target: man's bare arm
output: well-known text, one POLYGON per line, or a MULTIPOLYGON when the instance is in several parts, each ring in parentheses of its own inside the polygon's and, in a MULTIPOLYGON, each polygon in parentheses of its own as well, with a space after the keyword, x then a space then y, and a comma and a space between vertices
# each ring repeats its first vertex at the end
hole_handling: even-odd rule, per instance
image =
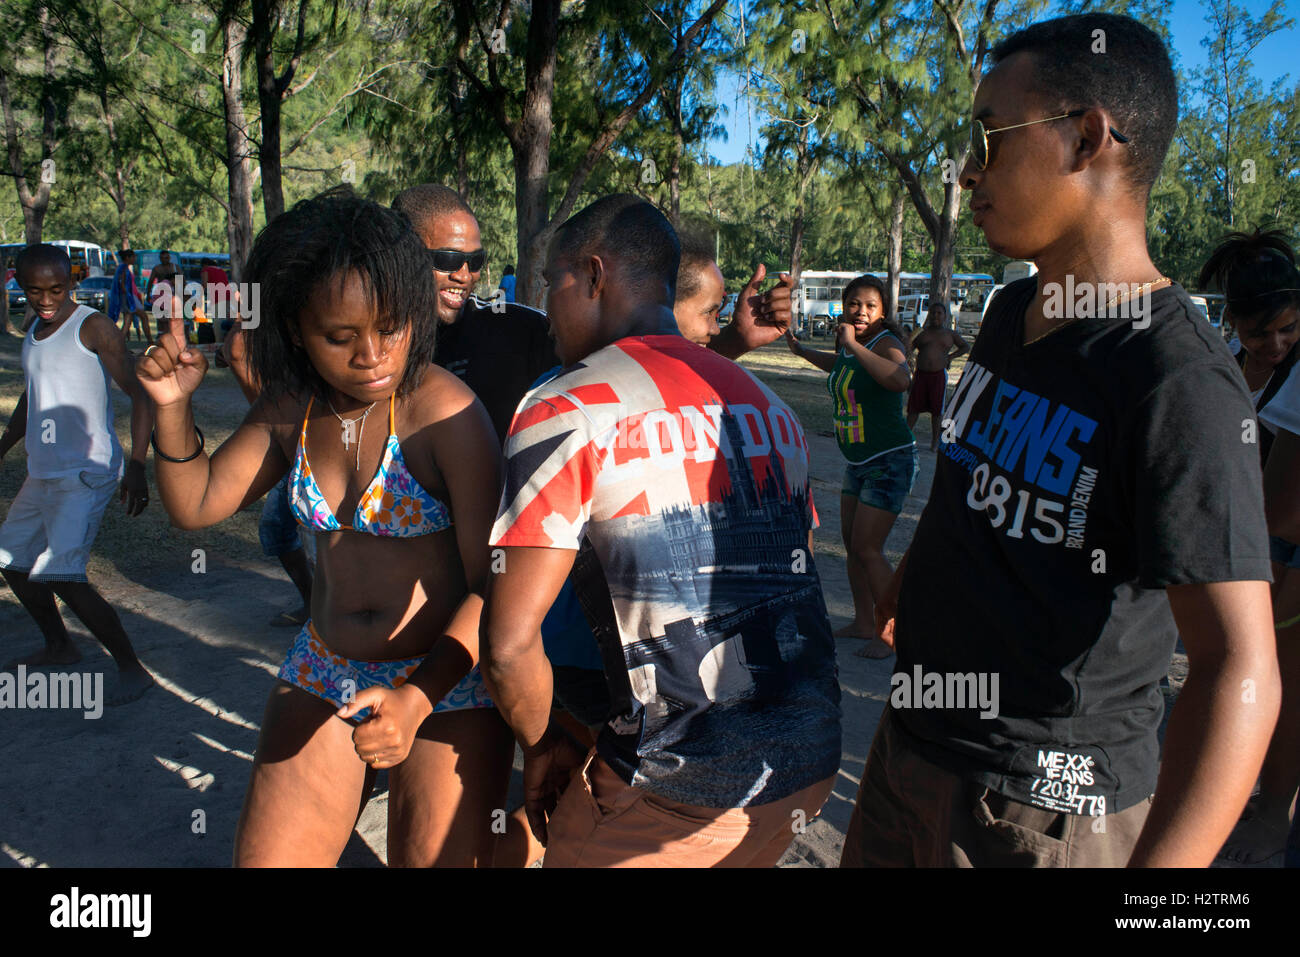
POLYGON ((479 649, 481 670, 490 696, 526 751, 541 742, 549 724, 553 693, 552 673, 540 636, 541 623, 558 595, 577 557, 576 550, 533 547, 506 547, 501 558, 501 570, 489 576, 487 597, 481 620, 479 649))
POLYGON ((1155 799, 1129 863, 1130 867, 1206 867, 1211 863, 1239 818, 1259 772, 1278 715, 1281 695, 1268 584, 1262 580, 1174 586, 1167 588, 1170 605, 1189 659, 1189 673, 1168 724, 1155 799))

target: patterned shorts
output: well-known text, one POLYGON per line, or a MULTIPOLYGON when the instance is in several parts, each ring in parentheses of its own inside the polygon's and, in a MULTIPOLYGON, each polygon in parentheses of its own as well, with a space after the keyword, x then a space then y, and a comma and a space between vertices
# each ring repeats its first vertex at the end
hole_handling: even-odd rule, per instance
MULTIPOLYGON (((402 686, 423 661, 424 657, 378 661, 356 660, 337 655, 322 643, 309 620, 296 638, 278 675, 280 680, 311 693, 340 708, 364 689, 377 686, 393 689, 402 686)), ((484 684, 477 664, 450 693, 435 705, 432 713, 494 707, 484 684)), ((349 720, 359 722, 369 717, 370 709, 366 708, 349 720)))

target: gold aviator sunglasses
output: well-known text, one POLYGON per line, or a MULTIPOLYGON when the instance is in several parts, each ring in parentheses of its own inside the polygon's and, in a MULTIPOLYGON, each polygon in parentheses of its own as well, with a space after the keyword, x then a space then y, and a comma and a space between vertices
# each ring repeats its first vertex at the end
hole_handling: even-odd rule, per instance
MULTIPOLYGON (((989 159, 988 136, 995 133, 1053 121, 1065 118, 1075 118, 1083 115, 1088 111, 1084 109, 1077 109, 1059 115, 1009 126, 987 129, 979 119, 973 121, 971 131, 971 154, 976 167, 981 171, 987 168, 989 159)), ((1129 142, 1128 138, 1113 127, 1108 127, 1110 133, 1117 142, 1123 144, 1129 142)))

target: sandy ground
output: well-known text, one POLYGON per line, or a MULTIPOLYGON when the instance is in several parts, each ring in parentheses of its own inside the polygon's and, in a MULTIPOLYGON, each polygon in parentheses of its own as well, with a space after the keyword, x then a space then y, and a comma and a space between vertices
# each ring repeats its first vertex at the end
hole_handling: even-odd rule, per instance
MULTIPOLYGON (((295 630, 261 625, 292 604, 295 594, 278 565, 263 560, 247 538, 171 531, 172 553, 188 554, 189 546, 206 549, 206 570, 196 574, 191 563, 179 561, 169 570, 131 577, 112 564, 96 580, 115 605, 140 656, 157 678, 159 686, 134 705, 108 710, 96 721, 70 711, 0 710, 0 866, 228 866, 234 830, 248 776, 264 702, 295 630)), ((841 638, 838 649, 844 723, 843 754, 837 782, 822 813, 793 844, 782 866, 835 867, 872 736, 886 702, 893 658, 873 662, 853 655, 862 642, 841 638)), ((842 461, 833 438, 809 428, 814 494, 822 523, 816 534, 816 561, 834 628, 848 623, 853 613, 839 531, 839 495, 842 461)), ((347 866, 380 866, 384 861, 387 794, 383 776, 340 862, 347 866)), ((930 487, 935 463, 924 418, 920 426, 921 473, 887 545, 895 562, 910 540, 930 487)), ((5 658, 38 645, 38 630, 5 587, 0 585, 0 655, 5 658)), ((68 622, 84 655, 80 669, 112 672, 111 661, 71 615, 68 622)), ((129 520, 111 509, 105 525, 121 524, 129 520)), ((511 797, 519 803, 518 761, 511 797)), ((7 507, 12 492, 0 496, 0 516, 7 507)))

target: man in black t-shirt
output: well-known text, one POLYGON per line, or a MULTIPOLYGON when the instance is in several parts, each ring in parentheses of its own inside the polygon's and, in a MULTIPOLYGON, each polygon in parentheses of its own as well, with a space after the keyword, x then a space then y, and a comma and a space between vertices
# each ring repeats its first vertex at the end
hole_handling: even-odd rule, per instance
POLYGON ((1177 121, 1176 85, 1165 47, 1154 33, 1127 17, 1092 14, 1034 24, 1000 44, 975 97, 971 155, 960 175, 977 224, 998 253, 1038 264, 1037 277, 1008 285, 992 304, 942 424, 942 447, 929 500, 889 596, 876 605, 881 637, 895 637, 898 656, 891 697, 867 761, 841 865, 1208 866, 1251 793, 1275 719, 1280 697, 1267 583, 1270 575, 1252 405, 1223 342, 1197 315, 1184 291, 1159 273, 1145 249, 1145 206, 1177 121), (1188 653, 1190 672, 1168 726, 1163 763, 1156 742, 1164 704, 1159 685, 1179 634, 1188 653), (934 600, 933 582, 945 581, 945 600, 934 600))
POLYGON ((439 320, 434 362, 463 379, 485 405, 502 444, 517 405, 535 380, 558 363, 544 312, 522 304, 478 299, 472 292, 485 261, 478 224, 470 208, 455 190, 437 184, 422 184, 402 191, 392 205, 409 217, 431 254, 437 294, 439 320))

